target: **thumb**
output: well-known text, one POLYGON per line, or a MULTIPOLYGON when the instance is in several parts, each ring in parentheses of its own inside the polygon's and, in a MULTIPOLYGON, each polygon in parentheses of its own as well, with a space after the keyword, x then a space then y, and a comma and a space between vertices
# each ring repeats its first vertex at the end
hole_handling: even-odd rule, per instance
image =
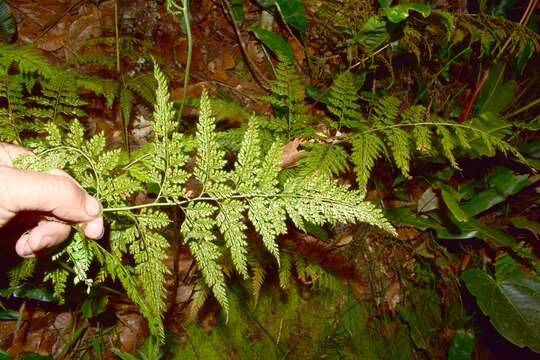
POLYGON ((70 177, 58 175, 33 172, 7 167, 0 167, 0 182, 3 188, 0 192, 0 206, 9 211, 15 213, 22 211, 39 211, 51 213, 57 218, 68 222, 79 223, 89 222, 99 217, 102 210, 100 203, 83 189, 70 177))

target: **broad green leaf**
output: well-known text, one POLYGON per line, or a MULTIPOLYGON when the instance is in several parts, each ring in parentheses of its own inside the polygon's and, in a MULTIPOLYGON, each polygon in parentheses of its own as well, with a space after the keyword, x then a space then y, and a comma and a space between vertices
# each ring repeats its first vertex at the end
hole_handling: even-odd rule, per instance
POLYGON ((530 220, 522 216, 517 216, 510 219, 510 220, 513 226, 520 229, 524 229, 529 231, 536 235, 540 235, 540 223, 530 220))
POLYGON ((306 34, 308 21, 307 18, 307 13, 305 9, 300 0, 276 0, 276 6, 284 21, 287 24, 299 31, 303 38, 306 34))
POLYGON ((412 211, 409 208, 403 207, 402 208, 398 208, 387 211, 385 214, 391 221, 394 225, 409 226, 422 230, 430 229, 443 229, 439 222, 432 219, 421 216, 412 211))
POLYGON ((439 208, 439 205, 438 198, 432 187, 427 188, 418 200, 417 205, 417 211, 420 212, 428 212, 439 208))
POLYGON ((379 5, 382 7, 387 7, 391 5, 392 1, 393 0, 378 0, 379 5))
POLYGON ((108 301, 108 297, 104 296, 99 297, 94 297, 87 299, 82 303, 81 310, 82 314, 85 319, 89 319, 94 317, 104 312, 106 308, 108 301))
POLYGON ((34 354, 29 354, 22 357, 22 360, 54 360, 53 356, 34 354))
POLYGON ((250 28, 250 32, 251 30, 257 38, 259 40, 275 54, 280 54, 291 59, 295 58, 294 57, 293 52, 291 48, 287 42, 279 35, 271 31, 260 28, 250 28))
POLYGON ((275 0, 256 0, 257 4, 262 7, 265 8, 269 8, 274 6, 276 2, 275 0))
POLYGON ((471 358, 475 342, 475 337, 473 332, 468 330, 460 329, 455 332, 448 353, 448 360, 470 360, 471 358))
POLYGON ((242 24, 244 20, 243 0, 231 0, 232 10, 235 19, 238 24, 242 24))
POLYGON ((383 44, 389 39, 389 34, 386 28, 386 22, 377 16, 371 16, 357 34, 355 40, 362 44, 368 52, 373 52, 383 44))
POLYGON ((480 114, 487 112, 497 113, 503 110, 512 102, 517 85, 516 81, 512 80, 505 81, 504 76, 505 70, 505 66, 498 64, 494 64, 490 69, 488 78, 483 88, 478 100, 478 108, 480 114))
POLYGON ((18 320, 20 317, 19 313, 17 311, 11 310, 7 310, 3 311, 0 311, 0 320, 18 320))
POLYGON ((385 8, 384 10, 387 17, 391 22, 395 23, 399 23, 409 17, 409 12, 412 10, 420 13, 423 17, 427 17, 431 14, 432 8, 428 5, 416 3, 409 3, 407 4, 401 4, 394 6, 385 8))
POLYGON ((0 360, 10 360, 11 358, 10 356, 7 352, 0 350, 0 360))
POLYGON ((23 287, 15 290, 13 295, 17 297, 22 297, 35 300, 46 302, 52 302, 56 300, 52 294, 47 290, 43 288, 36 287, 28 288, 23 287))
POLYGON ((469 218, 469 214, 460 207, 458 199, 456 198, 455 191, 450 187, 446 185, 443 185, 441 191, 442 197, 446 205, 450 211, 458 221, 463 222, 467 221, 469 218))
POLYGON ((474 216, 500 203, 505 201, 507 197, 502 194, 497 190, 493 188, 484 191, 479 193, 474 196, 468 203, 464 204, 462 208, 466 212, 471 216, 474 216))
POLYGON ((489 209, 494 206, 506 200, 508 196, 517 194, 531 184, 531 181, 528 175, 516 175, 508 169, 503 167, 498 167, 492 171, 488 180, 489 187, 488 189, 473 196, 468 203, 462 206, 462 209, 467 212, 470 216, 474 216, 489 209))
POLYGON ((511 237, 504 232, 496 229, 490 226, 485 225, 472 217, 466 224, 471 228, 477 230, 476 238, 477 237, 487 242, 495 247, 507 247, 512 248, 515 244, 515 242, 512 237, 511 237))
POLYGON ((513 195, 518 193, 524 189, 531 184, 528 174, 516 175, 510 170, 504 167, 497 167, 490 173, 490 177, 488 178, 488 182, 490 186, 495 188, 505 195, 513 195))
POLYGON ((470 292, 475 296, 478 304, 483 313, 489 317, 491 322, 500 334, 516 345, 522 347, 527 346, 536 352, 540 353, 540 280, 520 274, 512 274, 499 281, 480 269, 469 269, 462 274, 462 278, 470 292))

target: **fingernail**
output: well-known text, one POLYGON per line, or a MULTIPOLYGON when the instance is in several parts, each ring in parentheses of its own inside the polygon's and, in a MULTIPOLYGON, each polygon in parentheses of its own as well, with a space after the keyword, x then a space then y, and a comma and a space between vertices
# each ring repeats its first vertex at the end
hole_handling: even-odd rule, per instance
POLYGON ((32 253, 34 253, 30 246, 28 242, 29 237, 30 236, 26 235, 21 239, 23 242, 23 247, 21 251, 20 256, 25 257, 27 257, 34 254, 32 253))
POLYGON ((86 207, 86 211, 90 216, 95 217, 99 216, 101 214, 102 210, 101 204, 94 198, 90 196, 87 196, 85 207, 86 207))

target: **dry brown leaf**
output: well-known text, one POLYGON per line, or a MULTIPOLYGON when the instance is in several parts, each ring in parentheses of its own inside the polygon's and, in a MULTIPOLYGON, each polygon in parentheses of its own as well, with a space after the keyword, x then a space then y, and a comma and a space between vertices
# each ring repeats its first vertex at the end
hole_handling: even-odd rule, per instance
POLYGON ((284 146, 282 156, 282 161, 280 165, 281 168, 288 168, 296 166, 298 162, 301 158, 305 156, 305 150, 298 150, 299 146, 305 142, 300 139, 296 138, 284 146))
POLYGON ((413 228, 405 227, 401 227, 397 229, 397 238, 400 240, 404 241, 408 240, 412 240, 416 238, 422 234, 422 232, 417 230, 413 228))
POLYGON ((387 288, 384 295, 384 299, 385 303, 387 303, 389 310, 394 314, 395 314, 397 305, 401 302, 401 284, 399 281, 395 281, 387 288))
POLYGON ((138 346, 143 342, 147 335, 146 321, 139 313, 131 313, 127 314, 117 314, 119 321, 117 328, 117 333, 121 350, 127 352, 132 352, 136 350, 138 346))

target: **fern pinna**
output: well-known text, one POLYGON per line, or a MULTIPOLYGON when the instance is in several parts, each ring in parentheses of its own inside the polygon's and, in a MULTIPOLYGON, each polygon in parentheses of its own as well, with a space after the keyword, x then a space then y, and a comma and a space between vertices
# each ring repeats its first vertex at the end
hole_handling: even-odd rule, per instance
MULTIPOLYGON (((257 269, 249 265, 250 241, 246 234, 246 218, 260 236, 264 246, 279 264, 281 257, 276 238, 287 231, 287 217, 301 230, 308 223, 320 225, 338 222, 366 222, 394 233, 394 229, 375 206, 362 200, 361 194, 322 176, 302 177, 289 177, 282 183, 279 179, 282 145, 276 142, 263 154, 258 122, 250 121, 232 169, 228 168, 224 151, 219 144, 207 94, 203 93, 195 140, 177 132, 173 107, 170 101, 165 77, 156 65, 154 74, 158 84, 153 126, 155 139, 130 158, 119 150, 106 150, 104 134, 99 134, 86 141, 83 127, 74 120, 66 132, 53 123, 47 125, 48 138, 34 142, 34 154, 19 158, 18 166, 41 171, 51 168, 64 168, 101 201, 110 227, 109 244, 83 239, 79 232, 75 232, 71 242, 53 256, 69 265, 74 275, 73 282, 85 284, 88 288, 108 277, 119 280, 132 300, 137 304, 148 321, 152 334, 163 338, 164 332, 162 321, 165 308, 165 278, 169 271, 165 264, 169 242, 164 236, 164 229, 179 231, 195 258, 206 285, 227 313, 228 307, 226 277, 223 264, 229 256, 237 273, 247 280, 250 276, 248 269, 257 269), (171 223, 166 207, 179 207, 185 214, 183 224, 171 223), (131 203, 135 192, 147 194, 148 202, 131 203), (196 151, 194 167, 186 165, 194 146, 196 151), (187 187, 188 181, 200 183, 197 191, 187 187), (99 264, 97 274, 93 270, 95 261, 99 264)), ((54 284, 57 295, 61 296, 70 275, 65 265, 52 270, 45 275, 54 284)))
MULTIPOLYGON (((369 116, 364 117, 360 109, 358 90, 354 76, 349 72, 344 72, 336 77, 325 101, 330 117, 319 121, 327 125, 326 132, 314 127, 301 133, 293 133, 292 137, 305 137, 316 134, 313 140, 304 145, 305 155, 298 163, 296 175, 305 176, 317 175, 328 176, 335 176, 348 170, 352 163, 359 189, 364 193, 373 168, 377 160, 385 155, 391 158, 403 175, 410 176, 410 163, 415 150, 425 155, 445 157, 453 167, 458 168, 455 153, 459 151, 471 151, 479 155, 493 156, 497 150, 520 158, 520 153, 505 140, 511 133, 511 125, 493 113, 484 113, 465 123, 461 123, 430 114, 422 104, 404 107, 399 99, 393 96, 387 96, 376 100, 370 105, 369 116)), ((279 65, 289 71, 277 71, 272 90, 275 94, 265 98, 276 107, 278 115, 280 106, 284 106, 289 112, 288 118, 296 119, 295 111, 301 111, 301 119, 307 119, 306 110, 298 104, 304 102, 303 93, 282 90, 301 87, 299 81, 286 79, 295 69, 285 62, 279 65)), ((291 133, 274 125, 280 123, 279 116, 268 120, 265 129, 278 136, 291 138, 291 133)), ((303 128, 311 128, 309 122, 301 122, 303 128)))

